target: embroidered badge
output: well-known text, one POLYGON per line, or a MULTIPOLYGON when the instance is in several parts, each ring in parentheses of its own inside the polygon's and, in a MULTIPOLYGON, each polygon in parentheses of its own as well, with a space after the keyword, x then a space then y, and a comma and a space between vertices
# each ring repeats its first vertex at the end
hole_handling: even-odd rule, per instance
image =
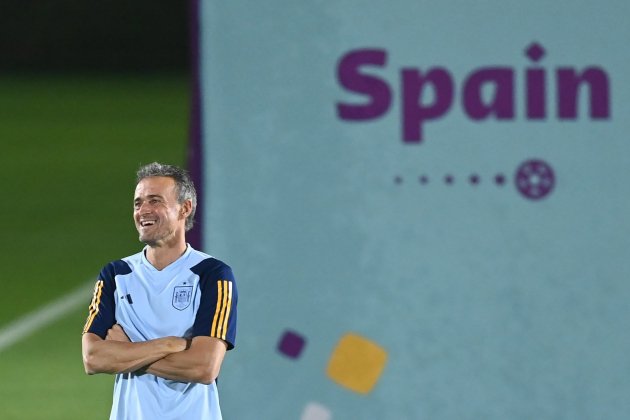
POLYGON ((173 307, 181 311, 185 309, 190 305, 192 298, 192 292, 193 286, 175 286, 174 290, 172 302, 173 307))

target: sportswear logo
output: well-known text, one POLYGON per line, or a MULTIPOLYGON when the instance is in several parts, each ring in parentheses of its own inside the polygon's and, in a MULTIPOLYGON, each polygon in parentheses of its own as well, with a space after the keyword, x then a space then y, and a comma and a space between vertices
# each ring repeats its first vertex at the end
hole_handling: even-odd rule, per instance
POLYGON ((192 286, 176 286, 174 289, 172 303, 173 307, 181 311, 185 309, 189 306, 191 302, 192 292, 192 286))

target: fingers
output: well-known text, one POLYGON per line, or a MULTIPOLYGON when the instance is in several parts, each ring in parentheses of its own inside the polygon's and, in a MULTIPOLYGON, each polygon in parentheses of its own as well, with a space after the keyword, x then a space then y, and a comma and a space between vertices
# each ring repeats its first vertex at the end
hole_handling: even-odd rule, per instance
POLYGON ((106 340, 125 341, 130 341, 124 330, 119 324, 115 324, 107 331, 106 340))
POLYGON ((106 340, 114 340, 116 336, 117 332, 113 327, 107 331, 106 340))

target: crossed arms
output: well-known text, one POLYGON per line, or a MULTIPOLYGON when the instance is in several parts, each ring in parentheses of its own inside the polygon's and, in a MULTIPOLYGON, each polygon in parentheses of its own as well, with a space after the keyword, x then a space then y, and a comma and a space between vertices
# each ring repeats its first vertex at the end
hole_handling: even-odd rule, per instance
POLYGON ((108 330, 105 340, 95 334, 87 332, 82 336, 82 347, 83 363, 87 374, 105 373, 126 373, 130 372, 149 373, 166 379, 207 384, 211 383, 217 378, 228 345, 218 338, 203 336, 198 336, 188 340, 178 337, 165 337, 143 342, 131 342, 120 325, 116 324, 108 330))

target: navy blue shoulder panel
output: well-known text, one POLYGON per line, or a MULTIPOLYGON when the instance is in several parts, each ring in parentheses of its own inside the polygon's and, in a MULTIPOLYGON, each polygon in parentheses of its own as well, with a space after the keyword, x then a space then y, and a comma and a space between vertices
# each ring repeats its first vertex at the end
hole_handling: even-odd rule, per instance
POLYGON ((196 274, 203 278, 211 274, 216 271, 226 270, 224 269, 232 270, 229 266, 223 262, 213 257, 210 257, 205 259, 196 265, 190 268, 191 271, 196 274))
POLYGON ((226 342, 229 350, 235 346, 238 294, 235 279, 231 267, 219 260, 209 257, 190 269, 200 277, 200 283, 201 299, 200 304, 193 327, 192 336, 208 336, 221 339, 226 342))
POLYGON ((122 260, 118 260, 109 263, 102 269, 100 279, 107 281, 113 281, 116 275, 122 275, 131 274, 132 270, 128 263, 122 260))
POLYGON ((89 314, 83 332, 91 332, 105 339, 108 330, 116 323, 115 316, 115 294, 116 286, 115 277, 118 275, 126 275, 132 272, 131 268, 125 261, 119 260, 107 264, 101 271, 95 286, 94 292, 89 309, 89 314))

